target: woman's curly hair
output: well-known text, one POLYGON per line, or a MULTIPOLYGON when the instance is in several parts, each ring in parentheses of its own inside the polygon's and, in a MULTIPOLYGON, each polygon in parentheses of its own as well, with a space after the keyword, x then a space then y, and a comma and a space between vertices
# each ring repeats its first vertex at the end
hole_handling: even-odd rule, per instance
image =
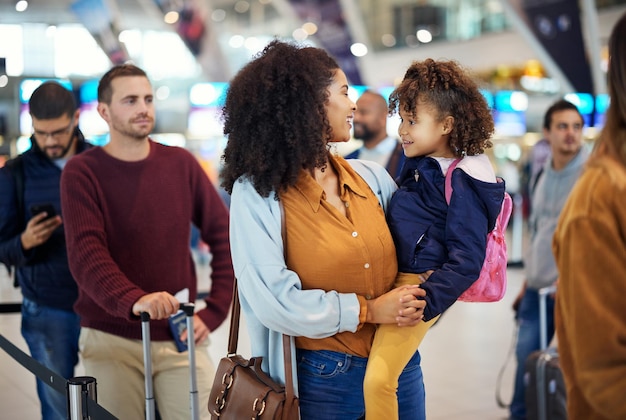
POLYGON ((425 60, 413 62, 406 72, 403 81, 391 94, 389 100, 389 115, 399 112, 400 107, 409 114, 415 115, 417 107, 422 104, 432 107, 437 111, 439 120, 451 115, 454 119, 454 125, 449 138, 450 147, 457 156, 482 154, 485 149, 492 146, 490 139, 494 131, 493 118, 488 104, 475 83, 455 61, 436 61, 432 59, 425 60))
POLYGON ((224 124, 224 134, 229 138, 222 157, 221 185, 230 194, 234 184, 242 175, 248 177, 259 194, 266 197, 272 192, 280 193, 295 184, 301 170, 325 166, 327 159, 327 143, 331 136, 331 127, 326 115, 326 105, 329 95, 328 89, 339 66, 322 48, 303 47, 275 40, 266 46, 261 53, 239 71, 230 83, 222 113, 224 124))

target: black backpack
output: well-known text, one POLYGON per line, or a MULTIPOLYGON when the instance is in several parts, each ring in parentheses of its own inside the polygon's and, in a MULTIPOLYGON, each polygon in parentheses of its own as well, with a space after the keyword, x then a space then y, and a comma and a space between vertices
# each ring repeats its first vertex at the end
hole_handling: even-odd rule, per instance
MULTIPOLYGON (((19 155, 14 158, 7 161, 4 165, 11 171, 15 184, 15 189, 17 200, 17 205, 18 223, 21 228, 25 225, 24 214, 24 174, 22 158, 19 155)), ((17 276, 14 276, 14 287, 18 288, 17 276)), ((11 267, 7 266, 10 274, 11 272, 11 267)))

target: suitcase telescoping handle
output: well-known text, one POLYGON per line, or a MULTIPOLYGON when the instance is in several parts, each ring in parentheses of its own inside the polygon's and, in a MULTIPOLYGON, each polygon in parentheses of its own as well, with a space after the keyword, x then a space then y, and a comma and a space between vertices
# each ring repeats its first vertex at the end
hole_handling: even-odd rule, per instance
POLYGON ((548 346, 547 327, 547 296, 556 292, 556 285, 545 287, 538 290, 539 298, 539 303, 540 337, 540 346, 541 350, 545 350, 548 346))
POLYGON ((181 304, 181 309, 186 313, 187 334, 187 338, 190 380, 190 396, 191 418, 194 420, 199 420, 199 399, 197 385, 196 370, 195 347, 194 324, 194 315, 195 305, 192 303, 181 304))
MULTIPOLYGON (((196 374, 195 347, 195 342, 193 321, 195 306, 193 303, 180 303, 180 309, 184 311, 186 315, 187 336, 188 354, 190 370, 190 400, 192 419, 195 420, 199 419, 199 403, 196 374)), ((150 329, 149 327, 150 317, 146 311, 140 314, 142 325, 142 336, 144 363, 146 420, 156 420, 155 402, 154 401, 152 375, 152 365, 150 329)))
POLYGON ((152 372, 152 364, 151 349, 150 342, 151 342, 149 325, 150 319, 149 313, 142 311, 140 315, 142 324, 142 339, 143 349, 144 371, 145 393, 145 398, 146 420, 155 420, 156 418, 155 406, 153 393, 152 372))

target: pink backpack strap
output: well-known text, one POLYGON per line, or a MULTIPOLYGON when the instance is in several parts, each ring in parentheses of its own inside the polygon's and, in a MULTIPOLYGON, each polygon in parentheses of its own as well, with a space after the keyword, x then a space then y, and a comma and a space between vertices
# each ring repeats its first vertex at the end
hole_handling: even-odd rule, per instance
POLYGON ((461 158, 456 158, 451 164, 448 169, 446 173, 445 180, 445 194, 446 200, 449 206, 450 202, 452 193, 452 189, 451 180, 453 170, 455 169, 457 165, 461 160, 461 158))

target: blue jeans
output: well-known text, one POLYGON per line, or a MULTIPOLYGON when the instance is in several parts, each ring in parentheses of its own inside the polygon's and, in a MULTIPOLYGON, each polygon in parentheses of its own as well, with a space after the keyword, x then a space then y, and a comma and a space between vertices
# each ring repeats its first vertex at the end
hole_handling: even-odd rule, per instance
MULTIPOLYGON (((30 350, 31 356, 38 362, 66 379, 74 377, 74 368, 78 361, 78 341, 80 330, 80 320, 78 315, 73 312, 43 306, 23 297, 22 308, 22 319, 21 332, 30 350)), ((41 405, 42 420, 67 420, 67 397, 50 387, 45 383, 37 379, 37 390, 41 405)))
MULTIPOLYGON (((302 420, 316 419, 335 420, 355 420, 363 418, 365 413, 363 391, 363 382, 368 358, 359 357, 331 351, 314 351, 297 349, 297 363, 300 411, 302 420)), ((407 365, 400 377, 398 389, 399 415, 400 420, 425 420, 425 392, 419 352, 416 352, 407 365)))
MULTIPOLYGON (((517 315, 519 326, 516 349, 517 367, 515 377, 513 398, 510 408, 510 413, 512 418, 518 420, 526 419, 525 390, 525 382, 524 378, 525 370, 525 363, 529 355, 540 348, 539 297, 537 290, 527 289, 520 303, 517 315)), ((547 342, 550 342, 554 334, 554 299, 548 295, 547 300, 547 342)))

